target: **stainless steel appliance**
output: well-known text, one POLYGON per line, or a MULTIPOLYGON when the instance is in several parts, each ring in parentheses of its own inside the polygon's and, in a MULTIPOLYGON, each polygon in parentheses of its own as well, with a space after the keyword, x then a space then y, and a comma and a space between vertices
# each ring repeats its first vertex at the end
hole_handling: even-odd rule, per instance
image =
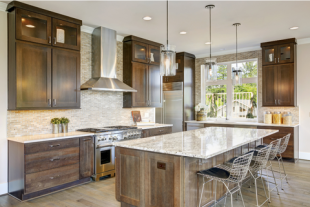
POLYGON ((91 132, 95 133, 95 143, 94 148, 95 146, 94 163, 94 173, 93 178, 97 181, 102 177, 107 175, 111 175, 111 177, 115 177, 115 147, 113 146, 113 142, 118 142, 133 139, 141 138, 142 129, 138 129, 137 127, 125 126, 107 126, 109 127, 97 128, 92 128, 80 129, 77 131, 91 132))
POLYGON ((174 133, 183 131, 183 116, 184 112, 183 103, 183 83, 181 82, 174 82, 170 83, 164 83, 163 86, 163 99, 164 101, 163 108, 156 108, 156 113, 155 111, 156 116, 155 118, 156 123, 171 124, 173 124, 172 131, 174 133))

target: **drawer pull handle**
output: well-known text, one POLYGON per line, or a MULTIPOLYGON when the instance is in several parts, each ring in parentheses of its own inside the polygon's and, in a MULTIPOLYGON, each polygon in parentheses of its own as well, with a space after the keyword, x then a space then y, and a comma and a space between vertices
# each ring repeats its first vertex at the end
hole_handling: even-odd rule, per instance
POLYGON ((163 130, 159 130, 159 132, 163 132, 163 130))
POLYGON ((57 145, 50 145, 50 147, 57 147, 61 145, 59 144, 55 144, 57 145))
POLYGON ((87 138, 89 139, 85 138, 87 139, 83 139, 83 141, 88 141, 92 139, 93 138, 87 138))
POLYGON ((60 160, 60 158, 54 158, 49 160, 52 162, 55 160, 60 160))
POLYGON ((276 140, 276 138, 269 138, 272 140, 276 140))
POLYGON ((54 176, 56 177, 50 177, 50 179, 53 179, 59 177, 59 175, 54 176))

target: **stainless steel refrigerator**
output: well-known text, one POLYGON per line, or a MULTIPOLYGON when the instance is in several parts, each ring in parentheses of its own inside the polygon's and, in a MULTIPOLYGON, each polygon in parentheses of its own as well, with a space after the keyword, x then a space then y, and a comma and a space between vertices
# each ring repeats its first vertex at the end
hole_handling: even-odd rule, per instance
POLYGON ((184 111, 183 102, 184 104, 183 97, 183 82, 173 82, 171 83, 164 83, 163 86, 163 108, 156 108, 156 123, 171 124, 173 124, 172 130, 173 134, 175 132, 179 132, 183 131, 183 117, 184 111))

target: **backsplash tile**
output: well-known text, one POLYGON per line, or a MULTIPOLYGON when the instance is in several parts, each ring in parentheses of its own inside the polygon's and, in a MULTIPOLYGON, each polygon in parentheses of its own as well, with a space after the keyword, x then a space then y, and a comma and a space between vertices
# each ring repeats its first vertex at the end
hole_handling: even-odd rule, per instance
MULTIPOLYGON (((77 129, 91 127, 99 127, 113 125, 133 125, 131 114, 131 110, 140 110, 143 118, 145 113, 149 114, 148 119, 155 120, 154 108, 142 108, 126 109, 122 108, 123 104, 123 92, 110 92, 88 91, 81 91, 81 109, 57 110, 38 110, 16 111, 8 111, 7 120, 7 136, 11 137, 31 135, 52 133, 52 127, 49 120, 56 117, 66 117, 70 119, 69 127, 69 131, 74 131, 77 129)), ((81 84, 91 78, 91 34, 83 32, 81 34, 81 84)), ((117 78, 122 80, 123 72, 123 53, 122 42, 117 42, 117 78)))

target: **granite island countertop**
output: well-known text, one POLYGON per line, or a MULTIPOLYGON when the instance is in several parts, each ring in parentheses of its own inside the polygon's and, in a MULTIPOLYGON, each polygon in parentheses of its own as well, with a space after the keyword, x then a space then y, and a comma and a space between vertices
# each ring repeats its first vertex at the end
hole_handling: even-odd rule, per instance
POLYGON ((278 132, 278 130, 273 130, 242 128, 211 127, 199 129, 157 136, 114 143, 115 147, 121 147, 146 151, 190 157, 206 159, 226 152, 233 149, 258 140, 270 135, 278 132))
POLYGON ((202 124, 215 124, 232 125, 241 125, 258 126, 264 126, 281 127, 295 127, 299 126, 299 123, 293 123, 289 125, 287 124, 268 124, 252 121, 233 121, 227 120, 229 121, 223 120, 215 120, 199 121, 194 120, 190 121, 185 121, 185 123, 202 124))

